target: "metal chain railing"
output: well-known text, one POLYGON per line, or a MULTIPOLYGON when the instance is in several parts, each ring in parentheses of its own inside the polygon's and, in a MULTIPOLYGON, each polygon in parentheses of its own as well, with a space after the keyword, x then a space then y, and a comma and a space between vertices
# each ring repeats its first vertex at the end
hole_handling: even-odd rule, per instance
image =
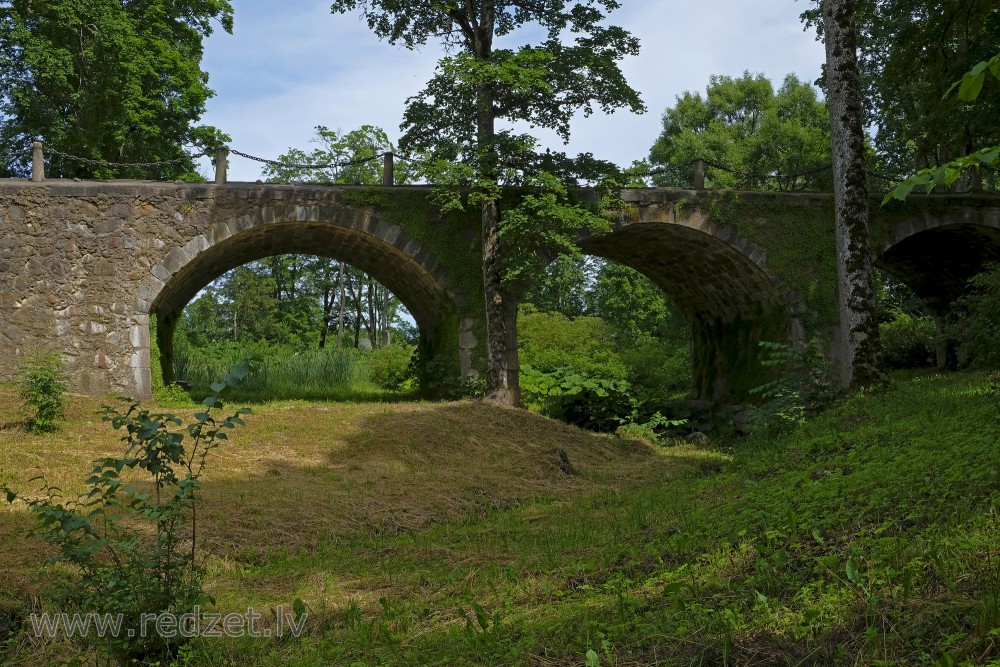
POLYGON ((364 164, 382 159, 388 154, 393 153, 383 153, 348 161, 317 164, 300 164, 290 163, 259 157, 229 148, 229 154, 234 155, 271 166, 289 169, 310 170, 339 169, 364 164))
POLYGON ((46 148, 47 153, 69 160, 93 166, 115 168, 150 168, 187 163, 197 158, 209 155, 209 152, 204 152, 168 160, 144 162, 118 162, 94 159, 74 155, 50 148, 46 148))
MULTIPOLYGON (((302 170, 342 169, 384 159, 384 184, 393 185, 393 162, 397 160, 419 166, 427 164, 426 160, 389 151, 369 156, 342 161, 316 164, 306 163, 301 164, 263 158, 221 145, 215 152, 216 164, 216 183, 226 183, 226 164, 228 156, 233 155, 278 168, 302 170)), ((672 173, 695 166, 695 189, 704 189, 704 168, 709 167, 746 179, 767 180, 773 179, 784 180, 801 178, 832 170, 832 164, 826 164, 815 168, 785 174, 780 172, 764 173, 740 171, 706 158, 699 157, 680 164, 668 165, 642 170, 627 168, 621 171, 622 175, 635 178, 647 178, 672 173)), ((210 150, 168 160, 141 162, 120 162, 86 158, 55 149, 45 148, 48 154, 87 165, 117 169, 128 168, 153 168, 188 163, 199 158, 214 155, 210 150)), ((2 155, 3 164, 10 164, 30 154, 33 167, 32 180, 44 180, 44 163, 49 161, 44 158, 41 142, 35 142, 29 150, 9 150, 2 155)), ((902 177, 889 175, 866 168, 865 173, 871 178, 894 185, 902 181, 902 177)), ((996 172, 994 168, 984 167, 985 171, 996 172)))

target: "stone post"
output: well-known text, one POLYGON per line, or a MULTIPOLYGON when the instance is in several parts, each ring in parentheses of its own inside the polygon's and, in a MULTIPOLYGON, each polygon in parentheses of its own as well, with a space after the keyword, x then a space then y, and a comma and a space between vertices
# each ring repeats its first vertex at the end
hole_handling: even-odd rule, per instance
POLYGON ((705 185, 705 166, 703 158, 697 158, 694 162, 694 176, 693 180, 695 189, 700 190, 704 189, 705 185))
POLYGON ((383 181, 383 185, 388 186, 395 186, 394 177, 394 154, 391 152, 386 152, 384 156, 383 181))
POLYGON ((228 147, 224 145, 217 146, 216 157, 216 161, 215 166, 216 170, 215 183, 219 185, 227 184, 227 171, 229 151, 228 147))
POLYGON ((43 144, 39 140, 32 143, 32 182, 41 182, 45 180, 44 156, 43 149, 43 144))

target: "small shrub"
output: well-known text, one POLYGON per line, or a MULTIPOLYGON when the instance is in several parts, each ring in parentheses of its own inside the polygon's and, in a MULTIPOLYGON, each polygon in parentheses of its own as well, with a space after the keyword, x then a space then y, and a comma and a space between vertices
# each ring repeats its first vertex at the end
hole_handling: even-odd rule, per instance
POLYGON ((57 353, 42 351, 35 351, 28 355, 21 361, 17 375, 17 386, 26 414, 24 426, 31 433, 43 433, 55 430, 57 421, 64 416, 65 403, 63 395, 67 388, 68 380, 65 369, 65 364, 57 353))
POLYGON ((936 326, 932 317, 926 316, 914 316, 902 311, 893 311, 896 319, 880 324, 880 335, 886 367, 897 369, 928 367, 934 365, 936 360, 936 326))
POLYGON ((544 373, 524 364, 521 368, 521 386, 524 403, 538 407, 543 414, 586 429, 601 432, 613 432, 621 425, 623 416, 632 414, 637 405, 630 392, 630 385, 622 380, 609 380, 591 377, 564 369, 549 373, 544 373))
POLYGON ((410 364, 414 351, 414 346, 394 344, 374 349, 365 358, 368 368, 369 379, 380 388, 392 391, 398 391, 411 376, 411 369, 410 364))
POLYGON ((975 276, 969 281, 967 293, 955 302, 956 312, 950 328, 951 334, 957 342, 960 359, 963 363, 977 368, 1000 369, 1000 347, 997 343, 1000 338, 1000 264, 992 264, 983 272, 975 276))
POLYGON ((170 413, 152 413, 134 402, 124 413, 107 406, 102 415, 117 430, 124 430, 125 451, 121 456, 99 459, 86 482, 88 490, 74 500, 64 501, 59 489, 48 484, 42 475, 40 492, 23 497, 5 484, 0 486, 10 504, 22 500, 36 517, 33 534, 49 543, 57 553, 49 562, 42 592, 56 604, 59 613, 98 614, 121 618, 120 631, 112 634, 95 633, 75 638, 105 661, 121 665, 156 664, 173 656, 185 637, 144 636, 142 616, 167 613, 183 615, 208 598, 203 589, 204 569, 198 559, 195 527, 200 481, 209 453, 228 437, 225 431, 243 423, 241 416, 251 411, 244 408, 219 421, 211 413, 223 407, 220 396, 227 386, 245 377, 246 368, 235 368, 224 383, 212 385, 213 395, 203 401, 205 408, 187 425, 170 413), (150 478, 141 484, 130 479, 144 470, 150 478))
POLYGON ((752 389, 750 393, 761 397, 764 401, 752 412, 751 421, 754 431, 773 433, 792 429, 803 423, 807 414, 817 411, 836 396, 837 392, 829 364, 823 353, 821 342, 813 338, 802 352, 786 344, 763 341, 760 345, 764 353, 763 365, 776 371, 777 379, 752 389))
POLYGON ((189 407, 194 405, 194 401, 188 392, 176 382, 171 384, 153 389, 153 397, 155 401, 161 405, 169 407, 189 407))

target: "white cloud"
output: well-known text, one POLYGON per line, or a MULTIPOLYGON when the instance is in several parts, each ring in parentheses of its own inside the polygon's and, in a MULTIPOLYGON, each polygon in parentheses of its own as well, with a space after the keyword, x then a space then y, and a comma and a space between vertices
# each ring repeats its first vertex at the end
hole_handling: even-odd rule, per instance
MULTIPOLYGON (((367 123, 381 126, 396 136, 406 98, 420 90, 431 75, 441 50, 430 46, 416 53, 378 41, 358 15, 331 15, 328 0, 276 3, 266 0, 237 0, 234 36, 219 32, 207 40, 204 66, 217 93, 202 121, 232 134, 234 148, 263 157, 275 157, 291 146, 307 147, 316 124, 349 130, 367 123)), ((646 156, 660 129, 660 115, 684 90, 703 90, 712 74, 739 75, 745 70, 760 72, 779 82, 789 71, 810 82, 819 76, 824 51, 812 33, 803 32, 798 16, 805 5, 791 0, 719 0, 697 4, 662 0, 627 2, 611 19, 640 37, 643 52, 622 64, 629 81, 642 95, 650 111, 642 117, 624 113, 575 120, 570 152, 590 152, 623 165, 646 156)), ((230 171, 231 180, 257 180, 260 171, 256 163, 233 158, 230 171)), ((558 138, 543 137, 552 148, 562 148, 558 138)))

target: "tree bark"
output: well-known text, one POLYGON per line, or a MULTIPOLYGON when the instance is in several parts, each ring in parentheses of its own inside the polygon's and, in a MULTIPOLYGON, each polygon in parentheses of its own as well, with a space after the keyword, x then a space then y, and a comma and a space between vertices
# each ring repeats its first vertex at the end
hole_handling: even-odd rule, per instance
MULTIPOLYGON (((517 381, 512 384, 508 364, 508 334, 505 322, 505 309, 498 235, 500 215, 498 202, 489 198, 481 203, 482 265, 485 300, 485 319, 487 342, 486 399, 515 406, 519 401, 517 381)), ((497 151, 495 146, 496 130, 496 115, 493 90, 487 85, 480 85, 477 90, 477 141, 481 156, 483 177, 494 182, 498 179, 497 151)), ((476 60, 488 61, 492 58, 493 22, 492 5, 488 0, 482 4, 480 28, 471 44, 476 60)))
POLYGON ((869 386, 882 378, 881 355, 868 227, 869 221, 869 203, 864 161, 863 107, 857 53, 857 40, 854 20, 856 0, 825 0, 823 5, 827 63, 828 103, 830 111, 832 145, 838 269, 838 291, 841 341, 841 383, 850 388, 869 386))
POLYGON ((339 304, 338 323, 337 335, 338 347, 342 345, 345 320, 345 272, 344 263, 340 262, 339 266, 338 277, 339 304))

